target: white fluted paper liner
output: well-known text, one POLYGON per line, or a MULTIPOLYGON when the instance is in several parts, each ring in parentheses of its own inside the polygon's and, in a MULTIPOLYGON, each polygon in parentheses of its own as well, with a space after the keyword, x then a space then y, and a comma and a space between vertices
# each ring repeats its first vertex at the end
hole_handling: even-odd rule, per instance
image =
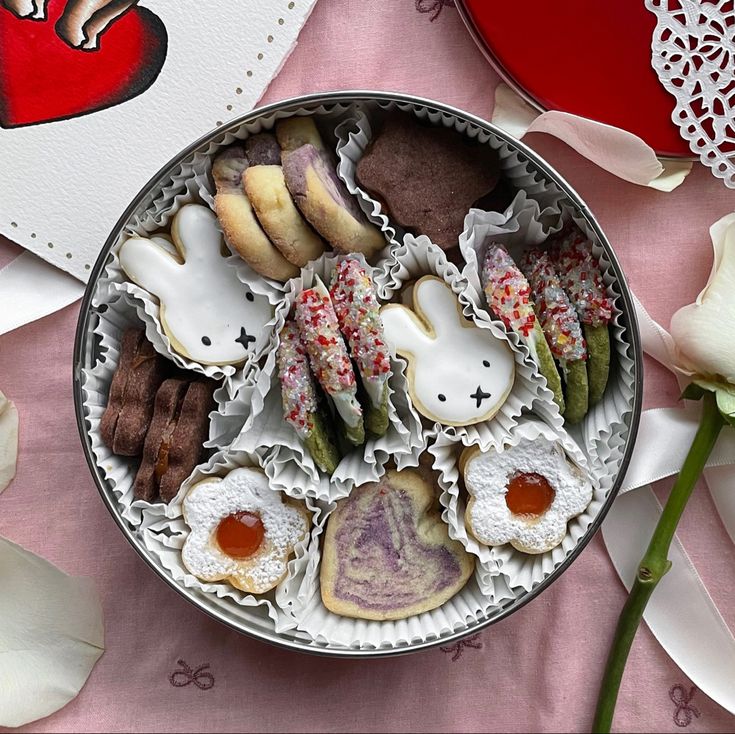
POLYGON ((445 509, 442 516, 450 528, 450 537, 460 541, 468 551, 479 558, 488 572, 480 576, 481 588, 496 604, 507 598, 518 595, 518 589, 529 591, 559 565, 576 546, 601 508, 609 488, 602 487, 598 476, 591 466, 585 454, 564 429, 554 428, 539 420, 525 418, 498 442, 483 447, 482 451, 504 451, 519 444, 523 440, 533 441, 540 437, 557 442, 563 447, 568 457, 588 475, 593 487, 593 498, 586 511, 568 522, 567 533, 559 546, 543 554, 525 554, 509 545, 490 547, 476 540, 468 531, 466 525, 466 500, 468 496, 461 492, 458 459, 464 446, 445 434, 439 435, 429 451, 435 458, 434 467, 439 473, 439 483, 443 491, 439 501, 445 509))
POLYGON ((453 632, 464 630, 493 613, 494 603, 480 590, 479 579, 481 572, 478 564, 473 575, 463 589, 437 609, 400 620, 378 621, 353 619, 332 613, 323 605, 319 588, 318 565, 313 568, 313 581, 309 583, 305 577, 301 585, 301 599, 290 610, 300 631, 304 632, 318 645, 328 645, 334 647, 373 649, 400 647, 443 637, 453 632), (306 591, 314 586, 311 596, 306 596, 306 591))
MULTIPOLYGON (((120 293, 115 300, 97 309, 93 333, 100 342, 100 356, 93 368, 82 370, 82 391, 84 403, 84 412, 95 460, 110 484, 117 499, 119 512, 124 519, 136 527, 141 523, 143 511, 148 510, 155 514, 161 514, 165 506, 162 502, 152 503, 134 499, 133 484, 140 461, 140 457, 124 457, 115 455, 102 440, 99 431, 99 424, 108 402, 108 394, 113 375, 118 365, 120 354, 119 350, 123 332, 128 328, 141 326, 137 311, 128 294, 120 293)), ((218 408, 210 414, 210 439, 213 438, 214 419, 230 401, 231 395, 228 385, 223 383, 213 393, 218 408)))
MULTIPOLYGON (((273 486, 296 498, 308 496, 324 500, 334 500, 347 495, 352 487, 379 479, 384 472, 387 461, 392 457, 399 463, 414 461, 424 446, 421 421, 407 398, 407 382, 400 364, 391 360, 392 374, 388 381, 389 393, 388 408, 389 426, 385 435, 375 439, 368 439, 363 447, 357 447, 342 459, 330 478, 318 469, 304 444, 293 429, 283 418, 282 395, 277 371, 276 348, 268 356, 257 383, 252 390, 241 391, 233 403, 243 400, 250 402, 250 418, 232 444, 234 449, 265 452, 263 466, 273 486)), ((302 269, 300 277, 290 280, 283 313, 288 313, 298 294, 314 285, 317 277, 328 286, 336 263, 345 256, 325 254, 302 269)), ((378 284, 382 272, 370 266, 361 255, 350 255, 359 260, 378 284)), ((228 410, 237 410, 236 405, 229 405, 228 410)))
POLYGON ((203 582, 189 572, 182 562, 181 550, 190 531, 183 518, 182 509, 184 498, 193 485, 209 477, 222 477, 234 469, 244 466, 260 466, 260 456, 246 452, 218 452, 206 463, 197 467, 190 478, 186 480, 176 496, 167 507, 165 519, 146 510, 140 530, 142 539, 149 551, 157 557, 173 579, 187 588, 233 602, 242 607, 252 607, 263 606, 279 633, 295 627, 295 620, 283 610, 294 604, 298 595, 311 593, 311 589, 302 587, 305 578, 313 579, 313 570, 317 564, 314 558, 318 553, 319 540, 329 506, 319 506, 307 499, 305 503, 312 516, 312 526, 308 537, 295 546, 294 555, 288 563, 286 578, 273 590, 265 594, 256 596, 237 589, 227 582, 203 582))
POLYGON ((219 405, 219 410, 211 418, 209 438, 205 445, 209 448, 225 449, 240 435, 248 421, 252 419, 254 413, 262 409, 262 402, 259 404, 255 395, 256 387, 261 371, 260 365, 253 365, 248 371, 240 370, 231 378, 226 380, 227 400, 223 400, 219 405), (239 396, 239 400, 234 400, 235 396, 239 396))
MULTIPOLYGON (((374 124, 391 110, 400 109, 438 127, 451 128, 473 140, 489 145, 497 151, 503 176, 518 192, 512 204, 503 212, 485 212, 494 225, 520 228, 529 224, 531 236, 536 236, 536 222, 543 227, 556 220, 559 212, 557 202, 562 194, 555 185, 549 185, 538 172, 533 169, 522 154, 514 150, 500 138, 472 124, 461 120, 448 113, 433 110, 418 104, 381 103, 360 105, 355 108, 353 115, 340 124, 335 131, 338 138, 337 152, 339 160, 338 173, 350 193, 356 196, 361 207, 370 220, 383 231, 385 236, 392 241, 402 241, 406 233, 397 223, 391 221, 382 204, 370 196, 358 183, 356 177, 356 166, 372 140, 374 124), (538 213, 535 217, 527 211, 534 207, 538 213)), ((469 210, 476 213, 482 210, 469 210)))
POLYGON ((521 190, 516 195, 510 206, 502 213, 471 209, 465 220, 465 228, 459 239, 459 249, 466 263, 462 270, 462 275, 466 278, 483 307, 485 305, 482 285, 480 277, 481 267, 487 247, 491 243, 504 244, 513 258, 528 247, 539 245, 561 229, 561 209, 557 201, 547 206, 542 210, 537 200, 527 196, 526 192, 521 190))
MULTIPOLYGON (((416 237, 406 234, 402 245, 395 249, 391 259, 376 280, 379 284, 381 297, 387 300, 394 299, 405 284, 428 274, 440 277, 450 286, 459 300, 464 315, 480 328, 487 329, 493 337, 510 343, 514 353, 515 365, 515 381, 509 396, 492 419, 470 426, 445 426, 437 422, 424 429, 426 438, 437 435, 442 432, 461 441, 466 445, 475 444, 486 446, 498 441, 514 427, 523 413, 533 411, 554 427, 562 427, 562 420, 551 393, 538 373, 525 345, 521 344, 515 335, 506 333, 502 325, 492 320, 487 313, 478 309, 468 288, 467 282, 461 275, 456 266, 448 261, 445 252, 435 245, 425 236, 416 237)), ((405 361, 400 358, 396 360, 405 367, 405 361)))

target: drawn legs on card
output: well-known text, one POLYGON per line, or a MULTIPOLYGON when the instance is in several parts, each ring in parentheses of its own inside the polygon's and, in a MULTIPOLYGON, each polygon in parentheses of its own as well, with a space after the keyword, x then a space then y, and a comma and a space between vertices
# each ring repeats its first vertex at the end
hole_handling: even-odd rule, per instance
POLYGON ((168 38, 166 27, 160 17, 135 0, 0 0, 0 128, 7 129, 65 120, 105 109, 127 101, 145 92, 158 77, 167 56, 168 38))
MULTIPOLYGON (((84 50, 94 50, 98 48, 100 37, 116 19, 136 4, 139 0, 69 0, 61 17, 56 25, 56 33, 70 46, 84 50)), ((0 4, 19 17, 34 20, 46 20, 46 0, 0 0, 0 4)))

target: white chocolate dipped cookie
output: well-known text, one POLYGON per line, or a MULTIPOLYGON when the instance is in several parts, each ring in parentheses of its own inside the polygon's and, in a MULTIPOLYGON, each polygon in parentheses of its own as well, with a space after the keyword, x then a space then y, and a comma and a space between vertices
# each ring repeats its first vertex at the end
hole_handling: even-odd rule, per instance
POLYGON ((386 338, 393 352, 405 358, 408 362, 407 375, 410 396, 416 409, 426 417, 446 425, 465 426, 483 422, 493 417, 504 403, 513 386, 515 373, 514 356, 508 343, 494 336, 489 330, 480 328, 462 315, 460 302, 445 281, 435 276, 424 276, 415 283, 412 290, 413 310, 404 305, 390 304, 383 307, 381 313, 386 338))
POLYGON ((175 351, 187 358, 202 364, 223 365, 243 363, 251 354, 261 351, 270 336, 264 326, 272 318, 273 310, 265 298, 253 294, 239 279, 222 254, 223 240, 215 216, 206 206, 189 204, 182 207, 174 217, 171 230, 172 245, 165 237, 146 238, 131 237, 122 244, 119 254, 121 266, 133 282, 158 297, 160 304, 160 322, 175 351))
POLYGON ((517 444, 501 451, 493 449, 482 451, 476 446, 465 449, 460 459, 460 470, 470 497, 465 516, 466 529, 481 543, 491 547, 509 543, 518 550, 530 554, 547 552, 560 544, 567 532, 567 523, 586 509, 592 498, 593 488, 584 470, 571 460, 560 443, 539 435, 534 439, 523 439, 517 444))
POLYGON ((184 499, 183 508, 184 519, 191 531, 182 547, 182 560, 187 569, 195 576, 204 582, 227 581, 237 588, 252 594, 262 594, 276 587, 286 576, 288 561, 298 543, 307 537, 310 526, 310 515, 304 504, 288 498, 269 487, 267 476, 257 468, 243 467, 232 471, 223 478, 206 479, 194 485, 184 499))

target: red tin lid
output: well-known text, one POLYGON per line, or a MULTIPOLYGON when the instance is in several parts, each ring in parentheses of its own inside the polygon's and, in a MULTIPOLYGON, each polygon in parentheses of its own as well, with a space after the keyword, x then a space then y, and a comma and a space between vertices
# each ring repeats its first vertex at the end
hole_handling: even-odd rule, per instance
POLYGON ((651 65, 651 41, 656 22, 655 16, 644 7, 643 0, 564 0, 556 3, 545 0, 457 0, 458 7, 477 42, 500 72, 516 87, 540 107, 568 112, 620 127, 641 137, 660 155, 671 157, 691 157, 691 152, 671 118, 675 99, 664 89, 651 65))

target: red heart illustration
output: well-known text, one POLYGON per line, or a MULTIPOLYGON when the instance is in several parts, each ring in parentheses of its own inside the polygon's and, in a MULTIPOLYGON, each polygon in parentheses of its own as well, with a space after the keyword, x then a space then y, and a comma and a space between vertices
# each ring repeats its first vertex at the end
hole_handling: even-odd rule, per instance
POLYGON ((651 65, 651 43, 656 20, 641 0, 566 0, 559 2, 540 0, 489 2, 485 0, 462 0, 462 4, 483 44, 505 73, 544 108, 569 112, 616 126, 636 134, 662 155, 689 156, 691 152, 671 118, 675 100, 663 87, 651 65))
POLYGON ((49 0, 47 19, 40 21, 19 18, 0 8, 0 127, 11 128, 79 116, 124 102, 142 93, 153 83, 160 72, 166 57, 167 34, 161 18, 144 8, 134 7, 113 22, 101 37, 98 50, 85 51, 71 48, 57 35, 54 27, 63 10, 64 0, 49 0))

